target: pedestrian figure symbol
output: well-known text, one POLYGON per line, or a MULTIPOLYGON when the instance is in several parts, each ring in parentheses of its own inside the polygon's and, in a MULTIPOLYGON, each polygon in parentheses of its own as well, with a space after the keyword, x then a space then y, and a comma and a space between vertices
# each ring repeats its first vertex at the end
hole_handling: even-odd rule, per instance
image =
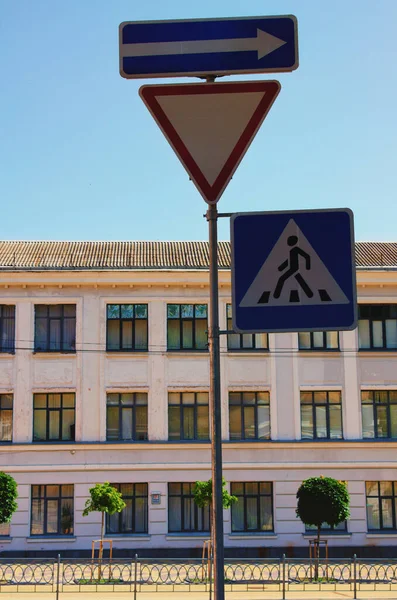
POLYGON ((283 231, 243 297, 239 306, 245 308, 280 306, 302 306, 332 304, 344 304, 349 302, 346 296, 316 251, 292 218, 283 231))
POLYGON ((285 283, 290 277, 294 276, 296 280, 305 293, 308 298, 313 297, 313 292, 299 271, 300 270, 299 257, 300 256, 305 259, 305 266, 307 271, 309 271, 311 267, 311 262, 310 255, 297 246, 298 238, 296 235, 288 236, 287 243, 292 248, 289 253, 289 260, 284 261, 278 268, 279 271, 282 271, 289 267, 288 269, 278 280, 276 288, 274 292, 274 298, 279 298, 285 283))

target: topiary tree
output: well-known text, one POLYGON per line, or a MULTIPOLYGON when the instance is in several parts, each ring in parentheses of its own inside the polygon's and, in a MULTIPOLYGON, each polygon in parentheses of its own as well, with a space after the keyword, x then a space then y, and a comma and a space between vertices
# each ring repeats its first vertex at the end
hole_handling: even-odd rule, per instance
MULTIPOLYGON (((91 497, 86 501, 83 516, 87 516, 90 512, 101 512, 102 517, 101 522, 101 536, 99 552, 99 565, 103 556, 104 519, 105 513, 112 515, 123 510, 126 505, 122 498, 122 494, 115 489, 109 482, 106 482, 101 484, 99 483, 89 489, 90 495, 91 497)), ((101 571, 99 567, 99 580, 101 577, 101 571)))
POLYGON ((326 523, 333 528, 345 520, 349 517, 349 505, 350 499, 346 483, 329 477, 319 476, 321 477, 312 477, 304 481, 299 488, 296 496, 298 500, 296 512, 297 515, 305 525, 317 527, 317 556, 315 574, 315 579, 318 579, 319 551, 319 547, 322 523, 326 523))
POLYGON ((18 507, 16 500, 18 496, 17 488, 17 484, 12 476, 3 472, 0 472, 0 523, 10 523, 12 516, 18 507))
MULTIPOLYGON (((212 483, 212 478, 207 481, 197 481, 194 486, 193 491, 193 495, 195 503, 199 508, 209 507, 210 515, 210 539, 212 540, 213 525, 212 520, 212 492, 213 488, 212 483)), ((226 480, 222 477, 222 502, 223 508, 227 509, 234 503, 238 501, 237 497, 230 494, 226 489, 226 480)))

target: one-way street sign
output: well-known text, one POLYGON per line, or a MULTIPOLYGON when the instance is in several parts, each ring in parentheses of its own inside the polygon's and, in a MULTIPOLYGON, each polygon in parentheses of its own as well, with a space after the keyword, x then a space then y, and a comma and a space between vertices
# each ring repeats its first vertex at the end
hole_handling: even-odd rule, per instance
POLYGON ((120 62, 120 74, 126 78, 140 78, 190 76, 202 77, 235 74, 294 71, 298 66, 297 20, 293 15, 283 16, 165 21, 125 22, 120 25, 119 32, 120 62))
POLYGON ((329 209, 331 210, 249 213, 236 213, 231 217, 233 326, 236 332, 256 332, 339 330, 355 329, 357 319, 356 285, 354 255, 353 214, 349 209, 329 209))

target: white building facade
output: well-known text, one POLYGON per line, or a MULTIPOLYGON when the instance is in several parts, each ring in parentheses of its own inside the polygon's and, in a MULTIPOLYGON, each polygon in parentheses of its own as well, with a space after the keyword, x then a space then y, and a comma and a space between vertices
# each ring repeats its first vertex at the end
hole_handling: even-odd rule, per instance
MULTIPOLYGON (((100 532, 100 513, 81 516, 90 489, 95 483, 109 481, 122 492, 128 508, 107 521, 107 535, 120 552, 154 553, 199 548, 208 537, 208 514, 196 508, 192 498, 193 482, 210 478, 209 360, 206 339, 209 294, 208 247, 204 242, 106 242, 2 242, 0 248, 0 469, 12 475, 18 483, 18 508, 9 527, 1 525, 0 550, 8 552, 87 551, 100 532)), ((351 499, 351 515, 347 522, 327 535, 329 545, 354 550, 371 545, 371 556, 397 544, 397 244, 358 243, 357 250, 359 329, 350 332, 304 334, 234 335, 221 337, 223 471, 228 487, 240 500, 231 510, 224 511, 226 548, 237 555, 243 550, 279 556, 284 550, 307 549, 311 534, 295 515, 297 488, 306 477, 324 475, 346 481, 351 499)), ((220 329, 230 329, 231 291, 228 243, 220 243, 220 329)))

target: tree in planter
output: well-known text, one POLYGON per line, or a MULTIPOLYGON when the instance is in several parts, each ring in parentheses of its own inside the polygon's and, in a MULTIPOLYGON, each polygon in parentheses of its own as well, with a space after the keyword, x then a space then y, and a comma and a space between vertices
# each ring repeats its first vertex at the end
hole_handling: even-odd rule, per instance
POLYGON ((17 484, 13 477, 3 472, 0 472, 0 524, 10 523, 12 516, 18 507, 16 500, 18 496, 17 488, 17 484))
MULTIPOLYGON (((212 478, 207 481, 197 481, 194 486, 193 491, 193 495, 195 503, 200 509, 209 506, 210 512, 210 534, 212 530, 212 478)), ((224 509, 230 508, 232 504, 238 501, 237 497, 230 494, 226 489, 226 480, 222 477, 222 504, 224 509)))
POLYGON ((126 505, 122 498, 122 494, 115 489, 108 481, 102 484, 97 484, 92 488, 89 489, 91 498, 87 499, 83 513, 83 516, 87 516, 90 512, 101 512, 101 535, 99 553, 99 579, 101 579, 101 563, 103 555, 103 543, 105 519, 105 513, 112 515, 123 510, 126 505))
MULTIPOLYGON (((210 517, 209 521, 210 523, 210 531, 211 549, 213 546, 213 522, 212 499, 212 478, 207 481, 197 481, 194 486, 193 491, 194 503, 200 508, 209 507, 210 517)), ((226 489, 226 480, 222 477, 222 504, 224 509, 230 508, 232 504, 238 501, 237 497, 230 494, 226 489)))
POLYGON ((319 476, 321 477, 312 477, 304 481, 299 488, 296 496, 298 500, 296 514, 306 526, 313 526, 317 527, 317 553, 315 567, 315 579, 318 580, 318 570, 319 566, 321 526, 325 522, 333 528, 345 520, 349 517, 349 505, 350 499, 346 483, 329 477, 319 476))

